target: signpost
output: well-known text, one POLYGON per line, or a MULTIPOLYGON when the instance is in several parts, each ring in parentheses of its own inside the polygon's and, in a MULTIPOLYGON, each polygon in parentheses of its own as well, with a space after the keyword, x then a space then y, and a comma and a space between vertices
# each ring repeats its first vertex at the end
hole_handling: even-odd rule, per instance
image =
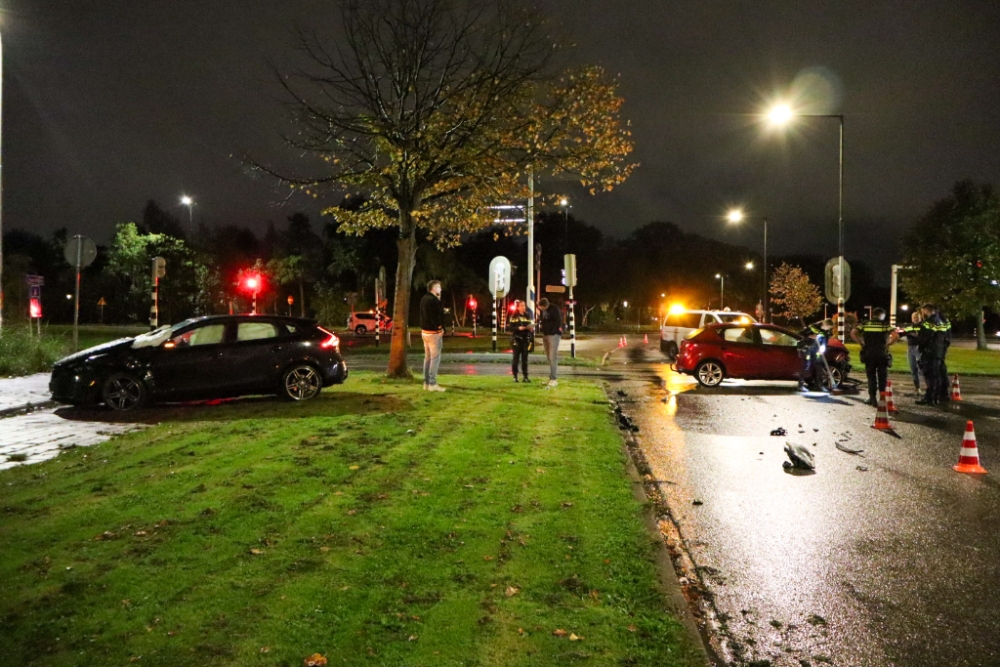
POLYGON ((79 299, 80 295, 81 270, 92 263, 96 257, 97 251, 95 243, 90 239, 81 235, 75 235, 66 244, 64 248, 64 257, 69 264, 75 267, 76 273, 74 308, 74 318, 73 339, 74 351, 78 350, 79 299))
POLYGON ((40 320, 42 316, 41 295, 41 288, 44 284, 44 277, 39 275, 26 275, 26 281, 28 286, 29 298, 29 334, 32 329, 33 320, 37 320, 37 328, 38 334, 40 337, 40 320))
POLYGON ((843 342, 845 335, 845 318, 844 303, 850 298, 851 290, 851 272, 849 263, 841 256, 828 260, 825 269, 825 287, 826 297, 829 302, 838 306, 838 338, 843 342))
POLYGON ((382 327, 381 306, 385 292, 386 274, 385 266, 381 266, 375 282, 375 314, 376 318, 375 335, 375 346, 379 348, 380 342, 380 332, 382 327))
POLYGON ((564 257, 564 281, 569 290, 568 307, 568 312, 571 340, 571 358, 575 358, 576 337, 575 318, 575 301, 573 297, 573 288, 577 283, 577 276, 576 259, 575 254, 566 254, 564 257))
POLYGON ((510 262, 506 257, 498 256, 490 262, 488 281, 490 291, 493 297, 492 318, 492 351, 497 352, 497 300, 506 296, 510 289, 511 266, 510 262))
POLYGON ((165 276, 165 272, 166 260, 162 257, 154 257, 152 261, 152 304, 150 318, 150 324, 153 330, 158 329, 159 314, 158 301, 159 279, 165 276))

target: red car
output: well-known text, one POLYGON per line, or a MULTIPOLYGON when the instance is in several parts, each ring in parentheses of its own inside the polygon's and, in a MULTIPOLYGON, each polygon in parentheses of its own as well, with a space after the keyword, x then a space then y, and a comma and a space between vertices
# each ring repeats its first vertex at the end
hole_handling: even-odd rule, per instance
MULTIPOLYGON (((797 380, 802 361, 797 348, 804 336, 771 324, 747 323, 711 324, 691 333, 682 340, 674 368, 678 372, 692 375, 705 387, 717 387, 725 377, 760 380, 797 380)), ((828 340, 824 352, 832 373, 835 387, 839 387, 846 379, 850 368, 848 351, 839 340, 828 340)))

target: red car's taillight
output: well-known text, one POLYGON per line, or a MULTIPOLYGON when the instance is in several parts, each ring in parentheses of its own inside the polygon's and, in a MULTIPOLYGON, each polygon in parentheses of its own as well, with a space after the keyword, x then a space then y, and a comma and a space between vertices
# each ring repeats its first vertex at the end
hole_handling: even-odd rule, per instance
POLYGON ((318 327, 322 332, 327 334, 330 336, 320 344, 320 348, 330 349, 339 347, 339 338, 332 332, 326 330, 321 327, 318 327))

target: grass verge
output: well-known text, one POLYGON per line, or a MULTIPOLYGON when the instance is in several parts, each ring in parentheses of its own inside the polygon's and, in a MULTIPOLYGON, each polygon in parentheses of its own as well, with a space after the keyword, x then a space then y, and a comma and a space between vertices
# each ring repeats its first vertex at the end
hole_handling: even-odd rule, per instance
POLYGON ((333 665, 698 665, 698 650, 666 611, 653 565, 653 539, 642 527, 624 470, 621 444, 599 386, 581 381, 563 381, 555 392, 487 377, 451 377, 443 395, 361 373, 303 406, 260 400, 158 409, 144 415, 159 424, 94 448, 71 450, 46 463, 1 472, 0 656, 17 665, 301 665, 306 657, 319 652, 333 665))
POLYGON ((49 370, 54 362, 67 354, 64 341, 57 337, 33 335, 28 328, 8 325, 0 332, 0 377, 28 375, 49 370))
MULTIPOLYGON (((946 360, 949 374, 977 376, 1000 376, 1000 351, 990 350, 983 351, 952 346, 948 351, 946 360)), ((895 344, 890 348, 893 358, 892 372, 909 373, 907 358, 907 350, 905 344, 895 344)), ((864 372, 864 366, 860 361, 860 347, 850 342, 847 346, 851 354, 852 365, 864 372)))

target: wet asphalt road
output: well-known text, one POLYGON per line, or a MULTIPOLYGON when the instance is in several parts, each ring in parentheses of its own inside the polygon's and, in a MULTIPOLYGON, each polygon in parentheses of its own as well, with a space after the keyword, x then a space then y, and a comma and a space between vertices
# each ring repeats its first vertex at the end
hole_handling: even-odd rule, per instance
POLYGON ((794 383, 729 382, 717 390, 704 389, 660 363, 631 368, 632 379, 620 384, 628 394, 621 407, 639 423, 638 440, 667 503, 689 557, 701 582, 718 617, 723 658, 727 664, 787 666, 820 665, 979 666, 1000 665, 1000 425, 1000 404, 995 380, 963 381, 965 401, 946 409, 915 406, 913 396, 896 395, 900 412, 892 419, 894 434, 872 430, 875 409, 863 404, 860 396, 797 395, 794 383), (981 461, 993 474, 977 477, 953 472, 967 419, 974 419, 981 461), (806 445, 816 454, 815 474, 795 474, 783 468, 785 442, 806 445), (836 441, 864 453, 854 456, 835 449, 836 441), (787 437, 769 436, 778 426, 787 429, 787 437))

